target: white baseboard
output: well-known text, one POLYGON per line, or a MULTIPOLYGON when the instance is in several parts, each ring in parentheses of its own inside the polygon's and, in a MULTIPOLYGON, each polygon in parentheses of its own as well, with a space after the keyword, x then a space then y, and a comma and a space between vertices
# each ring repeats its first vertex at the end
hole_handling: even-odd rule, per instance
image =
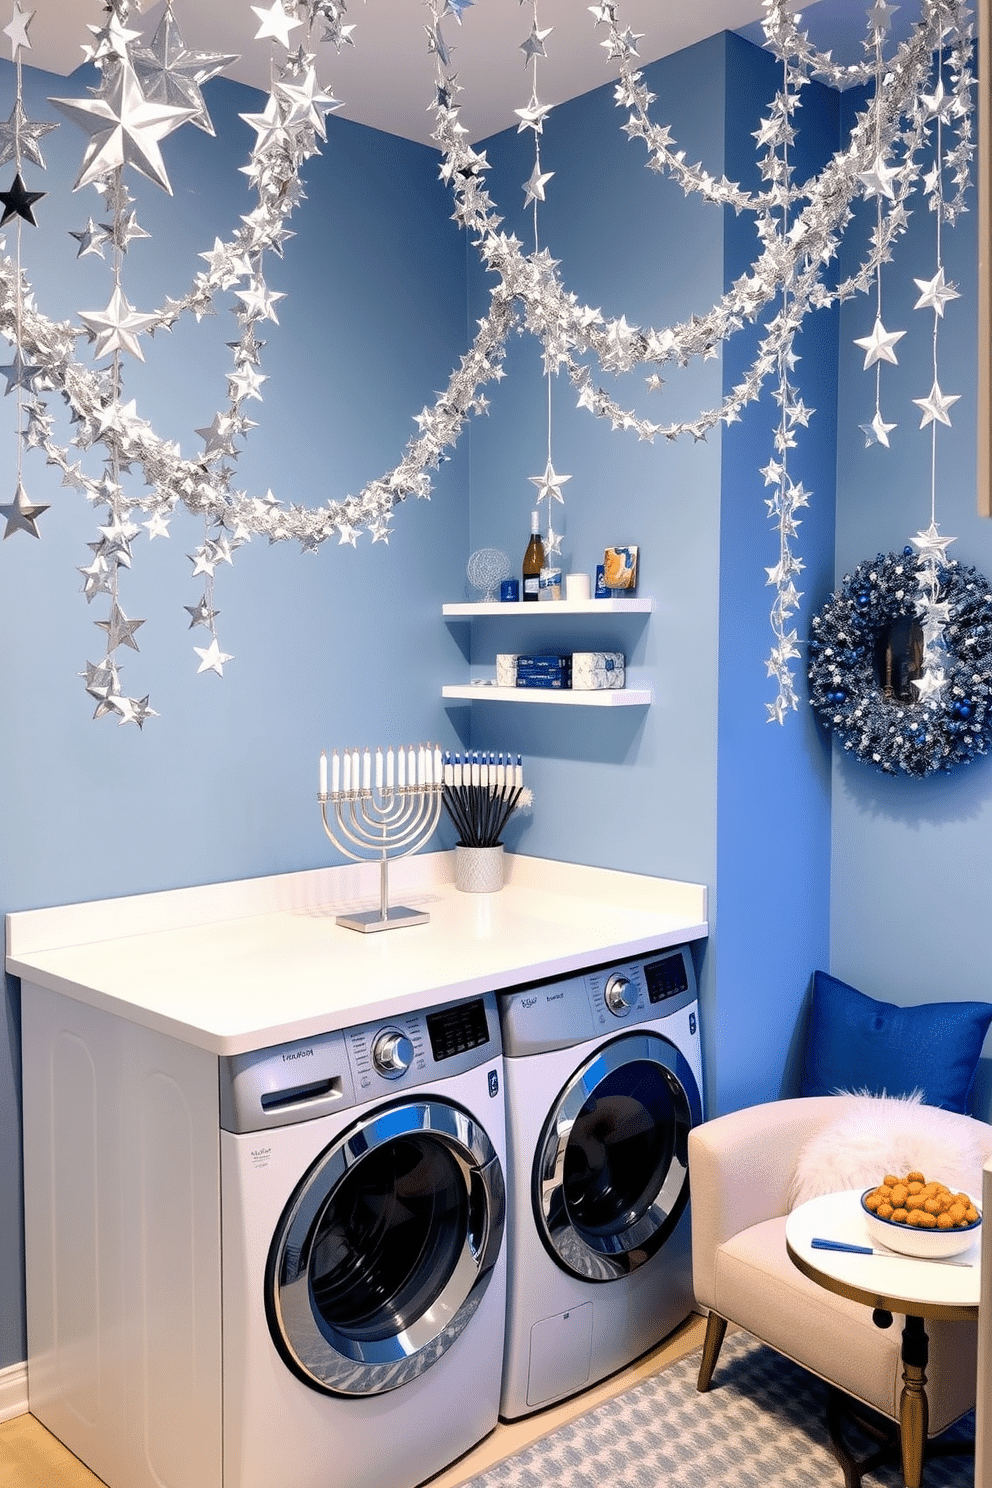
POLYGON ((28 1374, 26 1362, 21 1362, 0 1370, 0 1423, 28 1412, 28 1374))

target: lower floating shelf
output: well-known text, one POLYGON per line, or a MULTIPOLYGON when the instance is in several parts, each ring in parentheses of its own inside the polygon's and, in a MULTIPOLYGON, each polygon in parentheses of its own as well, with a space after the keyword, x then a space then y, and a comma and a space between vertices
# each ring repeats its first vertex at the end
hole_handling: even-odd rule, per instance
POLYGON ((444 698, 478 701, 489 701, 605 707, 649 706, 654 702, 651 689, 606 689, 585 691, 581 690, 533 688, 504 688, 486 685, 446 685, 441 690, 444 698))

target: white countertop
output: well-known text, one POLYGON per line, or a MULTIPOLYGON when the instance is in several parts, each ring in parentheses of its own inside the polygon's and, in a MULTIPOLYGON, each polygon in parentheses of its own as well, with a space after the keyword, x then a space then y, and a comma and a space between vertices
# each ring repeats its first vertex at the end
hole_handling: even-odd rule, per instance
POLYGON ((430 923, 365 935, 335 924, 337 913, 378 904, 378 866, 363 864, 7 915, 7 972, 219 1054, 235 1054, 359 1022, 374 1013, 394 1016, 423 1006, 628 958, 708 934, 705 886, 508 854, 506 884, 498 894, 472 895, 454 889, 452 853, 419 854, 389 866, 390 902, 424 908, 430 923))

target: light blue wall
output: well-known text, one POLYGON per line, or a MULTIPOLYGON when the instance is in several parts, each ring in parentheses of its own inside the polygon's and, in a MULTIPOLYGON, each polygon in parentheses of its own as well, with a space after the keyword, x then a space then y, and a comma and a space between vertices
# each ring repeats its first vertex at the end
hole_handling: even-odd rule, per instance
MULTIPOLYGON (((315 801, 319 747, 438 737, 447 747, 457 742, 437 701, 458 649, 439 621, 440 605, 459 586, 468 544, 465 454, 460 450, 438 475, 435 498, 400 508, 391 545, 327 546, 314 556, 256 540, 219 569, 216 593, 222 650, 234 655, 223 677, 196 671, 206 631, 189 629, 183 604, 195 605, 203 588, 187 556, 202 539, 202 523, 178 514, 168 541, 138 540, 119 602, 130 617, 145 617, 137 655, 125 652, 124 681, 160 712, 142 730, 99 720, 77 674, 98 657, 105 600, 86 606, 76 568, 87 564, 98 517, 35 453, 25 456, 24 481, 30 497, 53 508, 40 519, 41 542, 19 533, 0 547, 0 683, 5 715, 0 737, 0 911, 315 867, 337 859, 321 828, 315 801)), ((292 221, 298 232, 267 270, 271 287, 288 292, 277 308, 280 324, 264 323, 264 402, 247 405, 259 424, 238 464, 240 483, 261 496, 268 486, 287 503, 341 497, 394 466, 415 427, 411 417, 446 380, 464 345, 464 246, 438 179, 434 151, 333 118, 326 152, 306 168, 308 201, 292 221)), ((258 110, 258 93, 220 81, 207 87, 218 138, 188 128, 165 143, 175 200, 127 172, 149 240, 131 243, 125 292, 139 310, 184 291, 216 236, 228 238, 253 204, 239 171, 254 136, 237 113, 258 110)), ((25 170, 29 186, 50 193, 35 207, 39 228, 23 230, 23 258, 42 308, 55 316, 106 305, 112 289, 109 266, 92 256, 77 261, 68 230, 107 216, 93 188, 71 195, 86 138, 67 124, 42 142, 49 171, 25 170)), ((147 367, 127 361, 127 395, 190 454, 203 447, 191 430, 208 425, 223 399, 237 320, 223 307, 217 317, 145 340, 147 367)), ((24 1356, 22 1315, 17 990, 8 980, 0 1060, 0 1367, 24 1356)), ((86 77, 67 80, 27 71, 28 114, 44 117, 47 96, 82 92, 86 77)), ((14 397, 0 403, 0 445, 7 453, 4 502, 13 495, 14 397)), ((13 72, 4 65, 0 89, 9 113, 13 72)))
MULTIPOLYGON (((874 997, 908 1003, 950 999, 992 1000, 987 900, 992 836, 992 762, 987 759, 923 781, 885 777, 839 751, 834 752, 831 899, 831 970, 874 997)), ((897 347, 898 366, 883 367, 882 404, 885 421, 897 423, 889 450, 865 446, 858 425, 870 421, 874 411, 874 373, 863 373, 863 352, 852 343, 871 331, 875 306, 861 297, 845 304, 841 321, 838 473, 837 578, 877 552, 898 551, 930 521, 930 430, 921 431, 914 399, 930 391, 932 313, 914 310, 916 278, 934 277, 934 216, 917 199, 907 239, 899 244, 894 267, 883 282, 883 318, 887 329, 907 332, 897 347)), ((938 429, 937 520, 944 534, 957 537, 948 554, 992 577, 992 525, 976 513, 976 213, 973 208, 944 239, 946 275, 962 296, 947 305, 939 336, 939 383, 944 392, 962 395, 951 411, 952 427, 938 429)), ((975 1109, 989 1111, 989 1061, 983 1060, 975 1109)))

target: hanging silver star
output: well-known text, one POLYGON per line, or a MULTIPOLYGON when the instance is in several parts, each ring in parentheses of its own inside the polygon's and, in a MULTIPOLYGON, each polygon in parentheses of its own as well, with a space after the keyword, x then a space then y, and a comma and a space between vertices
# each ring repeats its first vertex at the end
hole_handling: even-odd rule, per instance
POLYGON ((12 364, 0 365, 0 371, 6 379, 5 396, 15 388, 22 388, 31 392, 35 392, 34 381, 43 371, 43 366, 31 364, 25 360, 20 346, 15 348, 12 364))
POLYGON ((936 274, 931 280, 914 279, 914 283, 921 292, 919 299, 915 302, 914 309, 932 308, 937 316, 943 317, 945 304, 949 301, 961 297, 952 285, 945 284, 943 266, 941 265, 936 274))
POLYGON ((889 433, 898 426, 894 423, 886 423, 883 419, 880 411, 877 409, 871 424, 864 424, 859 426, 865 435, 865 447, 867 448, 877 443, 887 448, 889 447, 889 433))
POLYGON ((21 158, 26 158, 45 170, 45 164, 37 141, 59 126, 53 122, 30 121, 27 117, 20 99, 16 99, 9 118, 0 124, 0 165, 21 158))
POLYGON ((897 358, 893 348, 906 333, 901 331, 892 333, 887 332, 880 318, 877 316, 871 336, 855 339, 854 344, 865 349, 864 370, 883 360, 897 365, 897 358))
POLYGON ((857 174, 864 188, 864 196, 866 200, 875 197, 885 197, 893 201, 895 196, 893 183, 899 173, 897 168, 889 167, 883 156, 878 156, 869 170, 857 174))
POLYGON ((156 323, 157 316, 134 311, 127 301, 119 285, 116 285, 109 304, 104 311, 79 312, 79 317, 95 341, 93 356, 97 360, 118 350, 127 351, 143 362, 144 357, 138 341, 138 334, 156 323))
POLYGON ((223 663, 232 660, 234 656, 221 652, 216 636, 207 648, 193 647, 194 651, 202 660, 197 670, 199 674, 210 669, 223 677, 223 663))
POLYGON ((31 45, 28 35, 28 30, 35 13, 22 11, 17 0, 15 0, 13 16, 9 24, 3 28, 3 32, 11 41, 12 58, 16 60, 18 49, 31 49, 31 45))
POLYGON ((529 37, 519 47, 525 54, 525 67, 536 57, 546 57, 547 53, 543 43, 546 37, 550 35, 553 28, 547 28, 541 31, 534 22, 529 37))
POLYGON ((942 537, 936 524, 931 522, 929 529, 919 531, 911 540, 913 546, 917 549, 920 561, 931 560, 942 565, 946 560, 946 548, 957 539, 953 537, 942 537))
POLYGON ((170 194, 171 188, 158 142, 193 116, 196 110, 144 99, 138 78, 130 65, 121 61, 112 70, 94 99, 49 99, 70 121, 82 128, 89 138, 80 172, 73 189, 78 189, 126 165, 131 165, 170 194))
POLYGON ((572 478, 570 475, 560 475, 556 473, 549 457, 544 475, 527 478, 538 488, 537 500, 552 499, 563 504, 564 498, 560 487, 572 478))
POLYGON ((36 519, 50 508, 46 505, 32 503, 27 496, 19 480, 13 502, 6 504, 0 504, 0 515, 6 519, 4 539, 19 531, 24 531, 36 538, 40 537, 36 519))
POLYGON ((139 648, 134 638, 134 631, 145 623, 143 619, 129 620, 115 600, 108 619, 94 622, 97 627, 106 630, 108 651, 113 651, 123 644, 138 652, 139 648))
POLYGON ((545 185, 553 178, 554 172, 541 173, 539 162, 535 164, 531 176, 523 188, 525 195, 525 207, 535 200, 545 201, 545 185))
POLYGON ((939 422, 949 426, 951 422, 948 411, 953 404, 958 401, 961 395, 943 395, 935 378, 930 393, 926 398, 911 400, 921 408, 923 415, 920 425, 921 429, 932 423, 939 422))
POLYGON ((299 20, 288 14, 281 0, 273 0, 273 4, 268 9, 253 5, 251 8, 261 22, 259 29, 255 34, 255 40, 268 37, 279 40, 284 47, 289 48, 289 32, 303 23, 299 20))
POLYGON ((85 228, 79 231, 70 230, 69 235, 76 239, 79 245, 77 252, 77 258, 91 254, 96 254, 102 258, 104 247, 110 239, 111 234, 106 227, 97 225, 92 218, 88 218, 85 228))
POLYGON ((211 607, 205 592, 196 606, 183 606, 191 617, 189 628, 201 626, 211 629, 213 621, 220 612, 211 607))
POLYGON ((215 133, 201 90, 203 84, 223 72, 238 60, 237 55, 195 51, 187 48, 171 8, 168 4, 149 47, 135 50, 131 54, 132 64, 147 100, 193 109, 189 121, 211 136, 215 133))

